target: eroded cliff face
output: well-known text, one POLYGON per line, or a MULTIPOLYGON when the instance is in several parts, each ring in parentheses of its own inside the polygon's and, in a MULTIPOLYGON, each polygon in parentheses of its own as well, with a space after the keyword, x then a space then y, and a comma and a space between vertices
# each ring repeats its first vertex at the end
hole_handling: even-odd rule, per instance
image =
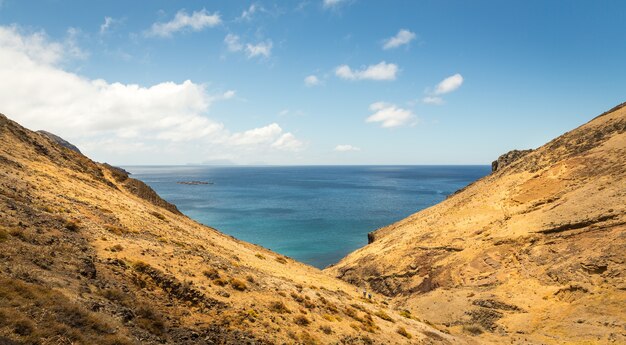
POLYGON ((78 152, 59 145, 56 139, 30 131, 0 115, 0 344, 163 344, 271 344, 275 343, 368 344, 406 343, 409 336, 416 342, 458 343, 462 341, 389 307, 384 298, 363 299, 355 287, 312 268, 260 247, 239 241, 195 222, 179 213, 175 206, 164 201, 146 185, 130 178, 124 171, 92 161, 78 152))
POLYGON ((535 150, 505 157, 492 174, 476 182, 439 204, 375 232, 370 236, 374 241, 327 270, 331 274, 354 284, 365 286, 394 299, 395 303, 456 334, 471 334, 484 342, 518 341, 522 343, 611 342, 626 343, 626 108, 621 105, 535 150))

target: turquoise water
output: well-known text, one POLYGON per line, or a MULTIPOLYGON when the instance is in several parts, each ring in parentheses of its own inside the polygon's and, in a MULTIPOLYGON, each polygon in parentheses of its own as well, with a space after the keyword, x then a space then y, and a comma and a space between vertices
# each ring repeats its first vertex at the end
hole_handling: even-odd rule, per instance
POLYGON ((184 213, 195 220, 240 239, 257 244, 311 265, 321 268, 336 262, 350 252, 367 244, 367 233, 442 201, 448 195, 490 172, 490 166, 319 166, 277 167, 271 166, 253 167, 175 166, 130 166, 124 168, 156 190, 164 199, 176 205, 184 213), (205 181, 214 183, 207 185, 179 185, 178 181, 205 181))

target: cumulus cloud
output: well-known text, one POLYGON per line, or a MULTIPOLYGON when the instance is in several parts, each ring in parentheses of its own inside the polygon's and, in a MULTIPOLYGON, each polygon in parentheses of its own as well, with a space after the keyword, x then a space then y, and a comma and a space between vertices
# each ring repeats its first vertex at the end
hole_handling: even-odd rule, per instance
POLYGON ((154 23, 150 29, 146 34, 149 36, 166 37, 170 37, 175 33, 183 30, 200 31, 208 27, 213 27, 222 23, 219 13, 210 13, 205 9, 198 11, 194 11, 190 16, 186 11, 182 10, 178 11, 175 16, 171 21, 162 23, 154 23))
POLYGON ((355 151, 359 151, 362 150, 358 147, 353 146, 348 144, 343 144, 345 145, 337 145, 334 149, 334 151, 343 152, 355 151))
POLYGON ((464 80, 461 74, 458 73, 444 79, 437 85, 434 94, 439 95, 449 93, 457 89, 462 85, 464 80))
POLYGON ((415 116, 412 111, 397 107, 396 105, 383 102, 377 102, 370 105, 369 110, 375 113, 366 118, 366 122, 371 123, 380 123, 381 127, 388 128, 397 127, 414 123, 415 116))
POLYGON ((260 42, 256 44, 249 44, 251 43, 246 44, 246 48, 245 48, 248 58, 252 58, 258 56, 269 57, 271 54, 272 47, 273 45, 272 41, 268 41, 264 42, 260 42))
MULTIPOLYGON (((212 95, 205 85, 187 80, 180 83, 168 81, 149 86, 111 82, 100 79, 90 79, 64 70, 61 66, 73 57, 62 43, 52 42, 42 32, 23 34, 17 27, 0 27, 0 85, 0 111, 31 129, 46 129, 76 143, 86 152, 95 157, 115 157, 119 154, 131 155, 132 153, 151 151, 160 162, 164 162, 164 152, 172 152, 169 162, 176 162, 182 152, 196 152, 199 148, 209 152, 229 153, 236 157, 242 148, 251 152, 269 152, 298 147, 299 140, 276 124, 234 133, 230 131, 221 123, 206 116, 214 102, 235 98, 236 93, 233 89, 212 95)), ((258 154, 251 154, 253 160, 258 154)))
POLYGON ((441 95, 447 94, 456 90, 463 84, 464 80, 461 74, 457 73, 444 79, 436 86, 434 91, 428 92, 426 96, 422 98, 422 102, 426 104, 440 105, 444 103, 444 101, 441 95))
POLYGON ((273 144, 272 142, 272 147, 280 150, 287 151, 295 151, 293 152, 299 151, 303 148, 304 144, 299 140, 291 133, 285 133, 278 138, 273 144))
POLYGON ((390 49, 396 48, 409 43, 416 38, 416 34, 410 31, 405 29, 401 29, 395 36, 388 39, 384 41, 383 45, 383 49, 387 50, 390 49))
POLYGON ((313 75, 308 75, 310 76, 305 77, 304 82, 306 86, 315 86, 320 84, 321 82, 317 76, 313 75))
POLYGON ((396 80, 399 69, 397 65, 392 63, 387 63, 383 61, 375 65, 370 65, 359 70, 354 70, 347 65, 340 65, 335 70, 335 74, 340 78, 347 80, 396 80))
POLYGON ((266 57, 270 57, 273 44, 271 40, 266 41, 255 44, 248 43, 244 44, 239 36, 235 34, 227 34, 224 39, 226 46, 229 51, 234 52, 245 51, 248 58, 251 58, 259 56, 266 57))

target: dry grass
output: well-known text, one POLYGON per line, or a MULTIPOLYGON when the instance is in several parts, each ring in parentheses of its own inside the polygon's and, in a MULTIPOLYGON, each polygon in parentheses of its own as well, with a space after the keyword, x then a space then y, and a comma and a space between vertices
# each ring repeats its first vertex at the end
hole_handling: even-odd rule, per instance
POLYGON ((412 337, 412 335, 408 333, 405 327, 399 326, 396 330, 397 333, 404 337, 408 339, 411 339, 412 337))
POLYGON ((70 301, 62 295, 51 290, 27 283, 12 279, 0 278, 0 328, 11 329, 13 334, 12 338, 21 343, 47 343, 64 336, 71 343, 94 344, 131 344, 131 341, 122 334, 115 332, 116 325, 101 315, 97 315, 70 301), (34 317, 37 323, 31 321, 34 317))

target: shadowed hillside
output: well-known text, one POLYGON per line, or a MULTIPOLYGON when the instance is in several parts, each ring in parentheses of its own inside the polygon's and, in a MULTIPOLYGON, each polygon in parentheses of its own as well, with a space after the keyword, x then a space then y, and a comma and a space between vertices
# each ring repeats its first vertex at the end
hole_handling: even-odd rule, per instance
POLYGON ((370 244, 352 253, 327 272, 352 283, 365 286, 394 299, 394 305, 402 306, 454 334, 464 333, 479 337, 480 342, 559 343, 626 343, 626 108, 623 104, 533 151, 518 151, 501 157, 494 165, 494 173, 476 182, 439 204, 370 234, 370 244))
POLYGON ((164 201, 146 185, 129 177, 123 170, 91 161, 50 135, 32 132, 0 115, 0 344, 263 344, 284 343, 319 344, 456 343, 464 342, 421 322, 415 317, 388 307, 387 299, 379 295, 370 301, 361 297, 355 287, 312 268, 257 246, 239 241, 195 222, 179 213, 175 206, 164 201))

